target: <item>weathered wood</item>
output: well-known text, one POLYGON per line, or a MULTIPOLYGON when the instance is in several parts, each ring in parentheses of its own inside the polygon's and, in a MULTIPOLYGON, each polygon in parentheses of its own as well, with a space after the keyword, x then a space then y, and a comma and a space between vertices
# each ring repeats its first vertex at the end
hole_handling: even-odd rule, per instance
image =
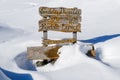
POLYGON ((91 44, 87 46, 91 46, 91 49, 87 51, 89 52, 86 53, 87 56, 94 58, 96 57, 96 53, 94 47, 94 46, 95 45, 91 44))
POLYGON ((54 31, 67 32, 80 32, 81 31, 80 27, 81 27, 80 23, 79 23, 75 25, 69 24, 50 24, 46 23, 44 24, 40 24, 38 32, 39 31, 40 32, 41 31, 45 31, 50 30, 54 31))
MULTIPOLYGON (((73 32, 73 39, 76 39, 77 40, 77 32, 73 32)), ((76 43, 76 41, 74 42, 72 43, 76 43)))
POLYGON ((62 19, 68 20, 73 19, 81 19, 81 16, 78 16, 74 14, 75 15, 70 15, 65 14, 61 15, 49 16, 51 19, 58 19, 59 17, 59 20, 62 19))
POLYGON ((27 54, 28 59, 35 60, 43 60, 47 59, 48 60, 53 60, 51 59, 55 60, 58 59, 59 55, 57 53, 58 49, 62 46, 48 46, 46 45, 53 44, 60 44, 73 43, 77 41, 77 32, 80 32, 81 31, 80 26, 81 28, 81 24, 79 23, 81 20, 81 10, 76 8, 68 8, 60 7, 56 8, 40 7, 39 10, 40 14, 43 18, 43 19, 39 21, 39 31, 43 31, 43 46, 41 47, 42 46, 34 47, 28 47, 27 50, 28 56, 27 54), (48 38, 47 31, 49 30, 57 31, 66 32, 73 32, 73 37, 72 39, 58 40, 49 40, 48 38))
POLYGON ((73 32, 73 38, 77 40, 77 32, 73 32))
POLYGON ((46 45, 53 44, 63 44, 68 43, 72 43, 76 42, 76 39, 66 39, 64 40, 43 40, 43 44, 48 44, 46 45))
POLYGON ((43 39, 46 40, 48 38, 47 31, 43 31, 43 39))
POLYGON ((44 46, 40 47, 42 46, 39 46, 35 47, 28 47, 27 50, 28 56, 27 54, 28 59, 33 60, 38 60, 51 59, 56 59, 60 56, 57 54, 57 52, 60 47, 61 46, 54 46, 42 47, 44 46))
POLYGON ((64 16, 59 16, 55 15, 57 16, 51 17, 48 19, 42 19, 39 21, 39 25, 47 23, 45 24, 56 24, 54 23, 61 24, 77 24, 81 21, 81 17, 76 17, 66 16, 62 17, 64 16))
MULTIPOLYGON (((47 31, 43 31, 43 40, 47 40, 48 34, 47 36, 47 31)), ((48 45, 44 44, 42 45, 45 47, 48 45)))
POLYGON ((81 11, 80 9, 74 8, 66 8, 62 7, 54 8, 44 7, 40 7, 39 9, 40 15, 45 19, 40 20, 39 23, 39 29, 38 31, 52 30, 54 31, 69 32, 78 32, 82 31, 80 29, 81 26, 79 22, 81 21, 81 16, 80 18, 81 11))
POLYGON ((67 8, 61 7, 55 8, 41 7, 40 6, 39 11, 41 16, 46 17, 53 15, 51 16, 53 16, 57 14, 61 15, 66 14, 70 14, 68 15, 73 14, 80 16, 79 15, 81 14, 81 10, 76 8, 67 8))
POLYGON ((39 31, 43 31, 43 37, 44 35, 43 42, 44 47, 45 45, 54 44, 59 44, 68 43, 72 43, 76 42, 77 38, 77 32, 81 32, 81 24, 79 23, 81 20, 81 10, 76 8, 68 8, 60 7, 56 8, 40 7, 39 10, 40 15, 44 18, 43 19, 39 21, 39 30, 37 31, 41 32, 39 31), (47 37, 46 38, 44 37, 47 36, 47 32, 45 34, 45 31, 48 31, 50 30, 54 31, 67 32, 73 32, 73 39, 63 40, 48 40, 47 37))

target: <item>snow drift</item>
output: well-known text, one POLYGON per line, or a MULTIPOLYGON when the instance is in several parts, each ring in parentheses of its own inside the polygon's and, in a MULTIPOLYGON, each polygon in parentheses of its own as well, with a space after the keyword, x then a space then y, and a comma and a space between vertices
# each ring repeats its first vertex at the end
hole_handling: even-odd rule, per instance
POLYGON ((0 36, 0 43, 3 43, 12 39, 16 37, 19 37, 23 35, 24 33, 24 31, 20 29, 18 29, 12 28, 7 25, 3 24, 0 23, 0 34, 4 34, 0 36))
MULTIPOLYGON (((24 76, 26 73, 32 76, 33 80, 45 80, 49 79, 54 80, 99 80, 119 80, 120 78, 120 61, 119 63, 120 57, 120 53, 119 55, 120 49, 120 35, 119 37, 120 31, 119 25, 120 18, 119 13, 120 15, 120 1, 118 0, 98 0, 78 0, 51 0, 53 1, 47 0, 18 0, 20 1, 12 0, 0 0, 0 54, 0 68, 1 66, 4 70, 9 70, 12 75, 12 76, 16 76, 15 72, 16 73, 24 76), (82 33, 78 33, 78 40, 85 42, 94 43, 97 54, 97 59, 92 59, 88 57, 84 54, 87 51, 85 46, 82 44, 78 42, 77 44, 73 45, 65 45, 58 51, 61 52, 60 57, 56 62, 54 65, 49 64, 43 67, 40 67, 36 69, 40 71, 38 72, 33 66, 32 62, 27 59, 26 56, 26 47, 32 43, 35 43, 32 45, 37 46, 41 46, 41 40, 42 34, 37 32, 38 30, 38 22, 41 18, 39 14, 38 9, 40 6, 57 7, 77 7, 81 9, 82 9, 82 33), (29 34, 29 33, 21 37, 22 34, 27 31, 32 33, 29 34), (38 42, 35 41, 38 40, 38 42), (7 24, 9 25, 4 25, 7 24), (14 73, 12 74, 13 71, 14 73)), ((53 39, 57 39, 66 37, 67 38, 72 37, 63 33, 61 33, 53 32, 49 31, 49 37, 53 39)), ((0 71, 0 79, 10 80, 11 78, 6 75, 3 71, 0 71)), ((6 71, 6 74, 10 72, 6 71)))
POLYGON ((120 48, 120 42, 119 44, 120 37, 116 38, 115 38, 104 43, 102 47, 98 49, 100 52, 97 52, 101 54, 101 59, 104 59, 102 60, 107 59, 120 59, 120 51, 119 46, 120 48))

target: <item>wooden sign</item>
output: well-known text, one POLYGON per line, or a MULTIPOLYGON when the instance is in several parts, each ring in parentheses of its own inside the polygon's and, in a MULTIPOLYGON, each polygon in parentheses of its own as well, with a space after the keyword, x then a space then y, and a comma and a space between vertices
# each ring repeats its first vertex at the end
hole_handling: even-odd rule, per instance
POLYGON ((56 8, 40 7, 39 10, 40 14, 43 18, 43 19, 39 21, 39 31, 43 31, 43 46, 29 47, 27 48, 27 52, 28 54, 27 55, 28 59, 33 60, 53 60, 51 59, 55 60, 58 59, 59 55, 57 52, 58 50, 61 46, 47 46, 50 44, 58 44, 75 43, 77 40, 77 32, 80 32, 81 31, 80 27, 81 29, 81 24, 79 23, 81 20, 81 10, 76 8, 68 8, 60 7, 56 8), (73 37, 72 39, 58 40, 50 40, 49 41, 48 36, 47 34, 48 30, 56 31, 67 32, 73 32, 73 37))
POLYGON ((80 19, 80 14, 79 16, 74 14, 73 16, 73 14, 69 15, 66 14, 62 15, 57 15, 57 14, 54 16, 48 16, 52 19, 53 17, 53 19, 57 18, 62 19, 68 19, 68 21, 70 17, 71 18, 80 19))
POLYGON ((45 18, 40 20, 39 23, 40 24, 46 23, 53 24, 51 23, 64 24, 77 24, 81 21, 81 17, 75 17, 77 16, 73 17, 74 16, 70 17, 72 16, 67 16, 61 17, 63 16, 59 17, 61 16, 53 16, 55 17, 51 17, 48 19, 45 18))
POLYGON ((44 7, 40 7, 39 10, 40 15, 44 18, 43 19, 39 21, 39 30, 37 31, 41 32, 39 31, 43 31, 43 40, 44 38, 43 43, 44 43, 43 46, 46 46, 50 44, 58 44, 63 43, 61 44, 66 43, 72 43, 76 42, 77 38, 77 32, 81 32, 81 23, 80 25, 81 17, 81 10, 77 8, 70 8, 58 7, 54 8, 44 7), (47 31, 49 31, 50 30, 54 31, 67 32, 73 32, 73 39, 63 40, 48 40, 47 35, 47 31))
POLYGON ((52 40, 46 39, 48 40, 43 40, 43 44, 48 44, 46 45, 51 44, 61 44, 68 43, 72 43, 76 42, 76 39, 71 39, 59 40, 52 40))
POLYGON ((39 21, 39 30, 37 31, 46 31, 51 30, 55 31, 68 32, 78 32, 82 31, 80 29, 81 26, 79 22, 81 21, 81 16, 80 18, 81 11, 80 9, 74 8, 67 8, 61 7, 55 8, 41 7, 40 6, 39 11, 41 16, 45 18, 39 21))
POLYGON ((39 27, 39 33, 41 31, 45 31, 50 30, 55 31, 68 32, 80 32, 81 30, 80 29, 80 25, 81 27, 80 23, 75 25, 76 24, 71 25, 73 24, 60 24, 52 23, 54 24, 49 23, 51 24, 45 23, 44 24, 40 24, 39 27))
POLYGON ((37 46, 35 47, 28 47, 27 50, 28 56, 27 54, 28 59, 33 60, 38 60, 51 59, 56 59, 60 56, 57 54, 58 49, 62 46, 51 46, 45 47, 41 46, 37 46))
POLYGON ((44 17, 53 16, 57 14, 62 15, 67 14, 71 15, 72 14, 78 15, 78 17, 81 13, 81 10, 76 8, 67 8, 61 7, 55 8, 41 7, 39 9, 40 15, 44 17))

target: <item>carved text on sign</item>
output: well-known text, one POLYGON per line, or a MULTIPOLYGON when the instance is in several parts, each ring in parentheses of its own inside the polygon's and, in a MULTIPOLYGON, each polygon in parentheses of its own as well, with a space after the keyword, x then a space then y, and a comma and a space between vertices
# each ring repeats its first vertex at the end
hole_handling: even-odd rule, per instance
POLYGON ((51 16, 55 14, 63 15, 64 14, 71 14, 80 15, 81 14, 81 10, 76 8, 65 8, 61 7, 55 8, 41 7, 40 6, 39 11, 41 15, 41 16, 46 17, 51 16))
POLYGON ((68 32, 80 32, 80 24, 75 25, 67 24, 57 25, 59 24, 44 24, 39 26, 39 31, 45 31, 50 30, 55 31, 68 32))
POLYGON ((46 39, 48 40, 43 40, 43 44, 61 44, 68 43, 72 43, 76 42, 76 39, 72 39, 74 38, 70 39, 60 40, 52 40, 46 39))
POLYGON ((51 30, 55 31, 68 32, 78 32, 82 31, 80 30, 81 24, 79 23, 81 20, 81 15, 80 17, 81 13, 81 10, 76 8, 67 8, 61 7, 55 8, 41 7, 40 6, 39 11, 41 16, 44 17, 43 19, 39 21, 39 31, 44 31, 51 30))

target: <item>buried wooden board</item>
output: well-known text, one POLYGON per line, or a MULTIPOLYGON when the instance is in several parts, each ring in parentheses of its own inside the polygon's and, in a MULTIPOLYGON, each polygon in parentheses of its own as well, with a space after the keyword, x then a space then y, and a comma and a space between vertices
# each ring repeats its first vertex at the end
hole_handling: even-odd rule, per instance
POLYGON ((76 39, 72 38, 72 39, 59 40, 52 40, 46 39, 48 40, 43 40, 43 44, 48 44, 46 45, 51 44, 61 44, 68 43, 72 43, 76 42, 76 39))
POLYGON ((38 60, 51 59, 56 59, 60 56, 57 54, 58 49, 62 46, 50 46, 46 47, 40 46, 36 46, 38 47, 27 47, 27 55, 28 59, 33 60, 38 60))

